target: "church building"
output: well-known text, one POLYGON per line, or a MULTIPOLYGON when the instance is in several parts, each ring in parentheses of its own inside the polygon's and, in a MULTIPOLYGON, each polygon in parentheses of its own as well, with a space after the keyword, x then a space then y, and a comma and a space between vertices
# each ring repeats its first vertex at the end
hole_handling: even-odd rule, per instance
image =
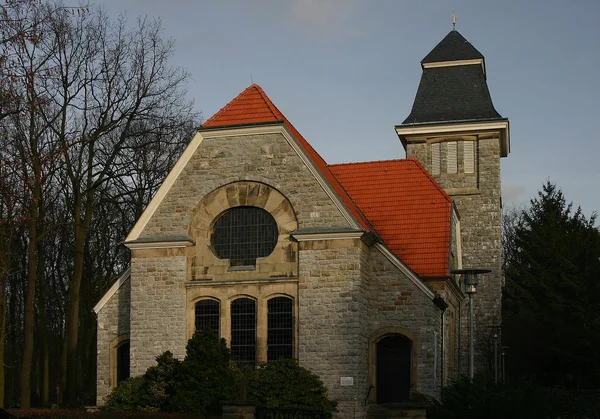
MULTIPOLYGON (((118 382, 130 376, 142 375, 166 349, 183 360, 187 341, 195 331, 211 327, 225 339, 237 364, 255 365, 290 356, 322 379, 331 399, 338 401, 338 418, 366 417, 369 407, 408 401, 412 391, 435 396, 450 378, 467 373, 468 352, 466 334, 468 303, 462 278, 450 272, 458 268, 485 267, 492 271, 480 277, 475 303, 476 330, 482 334, 500 322, 501 280, 501 202, 500 159, 510 153, 509 122, 494 109, 486 82, 487 74, 484 56, 454 29, 421 61, 422 76, 410 115, 395 129, 408 158, 404 159, 328 165, 259 86, 253 83, 206 122, 199 129, 124 242, 131 250, 131 267, 116 280, 94 309, 97 316, 97 402, 100 406, 118 382)), ((477 352, 476 365, 484 365, 484 353, 477 352)))

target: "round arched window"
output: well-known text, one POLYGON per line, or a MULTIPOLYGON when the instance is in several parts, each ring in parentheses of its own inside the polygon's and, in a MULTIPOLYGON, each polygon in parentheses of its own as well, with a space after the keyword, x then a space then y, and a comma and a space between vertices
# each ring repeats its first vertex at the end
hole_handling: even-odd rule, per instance
POLYGON ((230 266, 255 266, 257 258, 267 257, 275 248, 278 237, 278 230, 276 221, 269 212, 257 207, 242 206, 233 208, 223 213, 214 224, 211 239, 211 243, 217 258, 230 260, 230 266))

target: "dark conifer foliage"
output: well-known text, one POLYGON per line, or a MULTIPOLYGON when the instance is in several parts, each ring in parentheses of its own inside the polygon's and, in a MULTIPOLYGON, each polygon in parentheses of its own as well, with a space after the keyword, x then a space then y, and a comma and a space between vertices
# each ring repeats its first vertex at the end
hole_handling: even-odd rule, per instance
POLYGON ((546 182, 536 198, 532 200, 528 208, 513 214, 504 232, 505 260, 505 285, 503 303, 503 342, 509 346, 506 365, 510 373, 517 376, 529 375, 535 377, 542 385, 572 388, 598 388, 600 384, 600 233, 596 224, 595 214, 587 218, 580 209, 567 202, 561 190, 550 182, 546 182))

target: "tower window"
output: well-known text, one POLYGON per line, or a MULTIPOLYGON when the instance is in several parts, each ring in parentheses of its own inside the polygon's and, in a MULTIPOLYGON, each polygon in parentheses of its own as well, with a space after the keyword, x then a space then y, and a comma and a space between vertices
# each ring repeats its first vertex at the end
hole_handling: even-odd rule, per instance
POLYGON ((231 304, 231 349, 232 359, 240 365, 254 365, 256 358, 256 302, 248 298, 240 298, 235 300, 231 304))
POLYGON ((452 141, 447 143, 447 160, 446 158, 447 166, 447 173, 453 174, 457 173, 457 141, 452 141))
POLYGON ((219 302, 214 300, 203 300, 195 303, 195 331, 203 331, 208 328, 210 328, 219 334, 220 306, 219 302))
POLYGON ((440 173, 441 160, 440 157, 440 143, 434 143, 432 144, 431 145, 431 173, 434 175, 439 175, 440 173))
POLYGON ((464 173, 474 173, 474 141, 464 141, 463 145, 464 155, 464 173))
POLYGON ((260 208, 243 206, 230 209, 221 215, 215 223, 211 237, 211 243, 217 258, 230 260, 230 266, 256 266, 256 258, 267 257, 274 250, 278 237, 278 228, 275 220, 270 213, 260 208))
POLYGON ((268 300, 268 319, 267 360, 272 361, 281 358, 293 358, 294 333, 293 318, 293 302, 291 298, 283 297, 278 297, 268 300))

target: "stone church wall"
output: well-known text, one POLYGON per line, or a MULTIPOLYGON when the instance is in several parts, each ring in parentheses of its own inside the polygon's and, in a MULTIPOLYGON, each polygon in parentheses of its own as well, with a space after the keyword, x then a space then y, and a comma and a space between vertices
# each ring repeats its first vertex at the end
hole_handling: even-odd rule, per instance
MULTIPOLYGON (((500 168, 500 145, 497 131, 478 134, 475 149, 475 174, 465 174, 462 170, 462 148, 459 140, 458 157, 459 169, 457 174, 442 173, 434 177, 452 198, 456 204, 460 216, 462 247, 462 267, 480 267, 492 269, 492 273, 479 276, 480 282, 475 297, 476 363, 480 368, 485 365, 485 350, 483 344, 491 330, 490 326, 499 325, 501 317, 502 276, 501 271, 501 185, 500 168)), ((460 371, 466 373, 468 369, 468 316, 468 303, 464 301, 461 308, 461 336, 460 371)), ((430 157, 428 153, 428 144, 424 142, 408 144, 406 157, 418 159, 431 171, 430 157)))
MULTIPOLYGON (((302 365, 320 376, 329 391, 329 396, 338 402, 338 418, 366 417, 365 399, 369 403, 375 403, 376 390, 369 388, 375 385, 375 339, 390 333, 402 333, 413 341, 413 368, 412 375, 413 389, 426 394, 437 395, 434 383, 441 370, 438 362, 437 370, 434 374, 434 333, 440 333, 441 313, 430 299, 375 247, 368 247, 359 240, 333 240, 301 243, 299 289, 299 360, 302 365), (342 386, 339 380, 343 377, 353 377, 353 386, 342 386)), ((441 342, 438 337, 438 357, 440 357, 441 342)))
POLYGON ((131 282, 129 278, 121 286, 108 302, 104 306, 97 315, 97 397, 96 395, 97 405, 103 405, 110 391, 116 384, 116 371, 111 371, 111 351, 114 358, 116 346, 120 341, 129 339, 130 327, 130 316, 131 282))
MULTIPOLYGON (((441 312, 434 304, 431 298, 426 295, 395 266, 377 249, 371 248, 368 259, 362 265, 366 285, 363 297, 367 306, 367 332, 371 340, 381 337, 384 333, 400 333, 405 335, 413 341, 412 380, 413 390, 436 397, 440 388, 441 356, 441 312), (435 360, 436 352, 438 359, 437 366, 435 360)), ((375 376, 375 364, 373 358, 370 362, 370 373, 375 376)), ((371 359, 375 354, 373 341, 370 350, 371 359)), ((375 401, 376 389, 372 396, 372 401, 375 401)), ((375 386, 376 382, 374 376, 371 384, 375 386)))
POLYGON ((367 332, 364 328, 364 319, 367 313, 363 296, 365 290, 361 275, 361 256, 365 251, 365 245, 359 240, 333 240, 327 241, 302 242, 300 253, 299 300, 299 363, 318 375, 328 389, 328 396, 332 399, 338 401, 338 418, 364 417, 365 408, 362 402, 367 392, 367 332), (341 386, 340 377, 353 377, 353 386, 341 386))
POLYGON ((155 357, 167 350, 171 351, 175 357, 181 359, 185 358, 186 334, 185 324, 186 316, 186 300, 184 283, 186 271, 186 258, 182 256, 172 256, 168 257, 132 257, 131 298, 131 329, 130 344, 131 376, 136 376, 145 373, 148 367, 155 365, 155 357))

